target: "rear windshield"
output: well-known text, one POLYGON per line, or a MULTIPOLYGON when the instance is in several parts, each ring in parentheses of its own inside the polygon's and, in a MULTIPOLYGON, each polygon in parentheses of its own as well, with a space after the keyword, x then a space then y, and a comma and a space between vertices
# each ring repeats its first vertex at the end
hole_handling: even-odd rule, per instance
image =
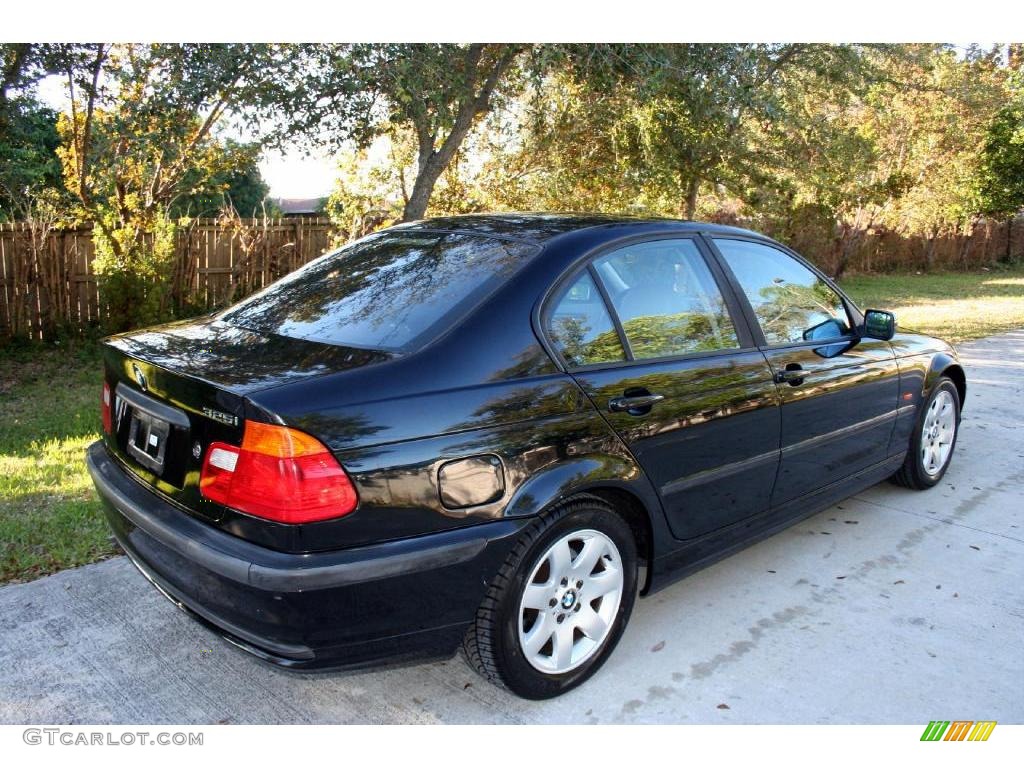
POLYGON ((376 234, 319 258, 223 313, 221 319, 231 324, 261 332, 339 345, 397 351, 415 349, 436 337, 504 280, 536 250, 535 246, 469 234, 405 231, 376 234))

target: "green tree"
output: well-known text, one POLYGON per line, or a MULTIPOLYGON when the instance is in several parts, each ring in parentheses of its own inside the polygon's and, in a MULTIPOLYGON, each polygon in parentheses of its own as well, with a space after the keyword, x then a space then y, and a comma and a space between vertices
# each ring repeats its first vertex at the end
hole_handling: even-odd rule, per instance
POLYGON ((36 103, 27 97, 20 97, 8 102, 5 131, 0 136, 0 219, 15 217, 20 204, 44 190, 63 192, 60 163, 56 153, 59 142, 57 130, 57 113, 36 103))
POLYGON ((1014 220, 1024 207, 1024 44, 1016 43, 1008 46, 1010 74, 1009 78, 1010 100, 998 110, 987 128, 977 174, 977 190, 978 208, 983 215, 1007 218, 1006 248, 1002 260, 1009 262, 1013 257, 1012 249, 1014 220))
POLYGON ((648 45, 601 45, 573 50, 571 57, 573 71, 589 88, 586 105, 607 94, 619 100, 624 92, 629 99, 616 110, 622 114, 613 130, 619 134, 618 148, 626 153, 629 165, 646 186, 659 187, 676 200, 675 211, 686 219, 695 217, 702 188, 726 185, 736 189, 749 179, 768 173, 754 141, 754 128, 763 124, 779 123, 785 119, 783 94, 797 73, 836 83, 838 74, 856 66, 858 51, 854 47, 792 44, 726 44, 648 45))
POLYGON ((13 98, 24 93, 50 70, 54 68, 55 53, 59 46, 28 43, 0 43, 0 140, 3 140, 7 125, 8 112, 13 98))
POLYGON ((480 118, 493 108, 495 100, 516 89, 522 73, 520 62, 526 54, 527 46, 506 44, 386 44, 320 45, 302 45, 293 50, 293 73, 281 81, 282 89, 273 101, 288 118, 280 136, 304 135, 309 140, 340 147, 352 142, 362 150, 379 136, 407 130, 415 140, 416 155, 402 212, 402 221, 423 218, 435 186, 480 118))
POLYGON ((965 249, 980 212, 976 192, 976 177, 985 139, 985 130, 1005 96, 1006 70, 1000 66, 997 51, 973 48, 961 56, 950 46, 909 47, 909 55, 892 61, 892 83, 883 83, 869 93, 865 126, 876 143, 881 160, 907 181, 882 220, 898 231, 923 239, 922 268, 929 269, 934 265, 937 240, 944 235, 959 236, 965 249))
POLYGON ((1015 216, 1024 206, 1024 94, 1014 102, 1003 107, 994 117, 987 130, 979 170, 980 209, 983 214, 995 216, 1015 216))
POLYGON ((1024 208, 1024 43, 1016 43, 1008 45, 1008 97, 1005 104, 995 113, 986 129, 978 171, 977 190, 980 211, 986 215, 1012 218, 1024 208))
POLYGON ((179 197, 172 203, 170 210, 172 218, 188 217, 203 218, 213 217, 230 206, 240 217, 249 218, 259 216, 268 205, 269 187, 263 178, 258 164, 260 148, 258 144, 243 144, 227 139, 220 148, 227 158, 214 164, 220 168, 208 174, 205 167, 193 168, 182 186, 196 190, 179 197))
POLYGON ((94 265, 108 313, 108 329, 121 330, 165 316, 170 312, 168 291, 175 226, 169 210, 178 198, 201 191, 215 175, 232 171, 238 155, 251 151, 218 142, 215 132, 231 116, 252 115, 278 59, 274 47, 266 45, 174 45, 96 44, 89 49, 89 56, 67 64, 67 80, 72 110, 59 121, 64 180, 87 218, 93 222, 96 254, 94 265))
MULTIPOLYGON (((471 137, 472 150, 482 159, 472 185, 484 209, 590 211, 661 215, 674 207, 662 189, 650 185, 644 173, 633 161, 619 129, 623 115, 632 105, 626 89, 610 88, 602 91, 573 72, 567 63, 550 67, 550 72, 517 102, 513 110, 497 112, 488 118, 480 135, 471 137)), ((571 49, 570 54, 583 56, 581 52, 571 49)), ((568 56, 564 50, 559 54, 566 60, 568 56)))
POLYGON ((546 76, 535 83, 527 98, 515 103, 517 122, 500 113, 490 116, 484 126, 488 134, 474 142, 486 155, 477 182, 486 200, 497 207, 618 211, 649 215, 695 216, 703 193, 708 196, 707 212, 714 212, 724 194, 749 200, 756 205, 767 198, 764 189, 779 185, 782 152, 765 137, 785 134, 797 95, 810 89, 816 93, 848 92, 857 86, 864 54, 860 47, 805 45, 590 45, 547 46, 544 58, 546 76))
POLYGON ((816 259, 839 278, 861 250, 868 232, 881 226, 918 239, 924 244, 921 256, 925 268, 932 265, 939 236, 960 236, 964 261, 979 211, 973 183, 985 125, 1003 98, 1005 75, 992 51, 972 49, 962 55, 948 45, 903 45, 862 48, 859 68, 844 68, 839 87, 830 86, 829 81, 794 69, 781 96, 783 119, 759 128, 756 142, 762 162, 775 169, 774 179, 753 185, 743 196, 759 225, 816 259))
POLYGON ((45 205, 66 205, 67 201, 62 199, 63 187, 60 164, 55 151, 59 143, 56 113, 38 102, 33 92, 35 85, 46 75, 61 71, 66 62, 75 62, 82 53, 83 45, 69 44, 2 43, 0 47, 0 219, 26 215, 45 200, 45 205))
POLYGON ((842 276, 867 233, 899 192, 903 179, 898 170, 883 161, 872 134, 864 129, 865 97, 872 85, 885 77, 879 66, 891 52, 878 47, 849 50, 824 72, 813 68, 799 68, 789 71, 785 87, 777 94, 779 119, 755 125, 752 138, 757 164, 747 177, 749 184, 738 193, 760 227, 815 259, 837 279, 842 276))

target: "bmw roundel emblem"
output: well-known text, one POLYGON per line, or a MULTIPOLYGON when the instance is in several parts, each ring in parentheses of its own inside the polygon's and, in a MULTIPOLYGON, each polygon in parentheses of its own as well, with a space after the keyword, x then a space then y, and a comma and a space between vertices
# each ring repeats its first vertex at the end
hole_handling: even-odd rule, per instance
POLYGON ((147 381, 145 375, 137 364, 133 363, 132 366, 134 376, 140 387, 143 391, 147 390, 147 381))

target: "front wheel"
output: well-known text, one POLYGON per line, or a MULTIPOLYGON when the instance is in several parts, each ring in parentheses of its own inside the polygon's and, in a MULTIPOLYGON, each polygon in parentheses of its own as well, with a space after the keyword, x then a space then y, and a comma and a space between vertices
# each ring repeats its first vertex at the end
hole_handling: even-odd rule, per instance
POLYGON ((583 683, 604 663, 621 637, 635 601, 637 586, 637 548, 629 525, 602 499, 582 495, 536 520, 526 529, 491 586, 464 641, 464 648, 471 665, 484 677, 527 699, 544 699, 557 696, 583 683))
POLYGON ((893 477, 896 482, 909 488, 922 490, 935 486, 942 479, 951 461, 956 442, 960 420, 960 404, 959 393, 954 383, 948 377, 941 377, 933 388, 920 411, 904 464, 893 477))

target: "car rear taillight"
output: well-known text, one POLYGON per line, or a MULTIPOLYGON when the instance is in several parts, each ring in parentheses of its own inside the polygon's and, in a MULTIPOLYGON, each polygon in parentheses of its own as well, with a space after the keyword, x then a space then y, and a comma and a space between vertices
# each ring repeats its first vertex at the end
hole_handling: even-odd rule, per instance
POLYGON ((324 445, 310 435, 291 428, 246 420, 241 447, 215 441, 208 446, 200 478, 200 493, 208 499, 251 515, 287 524, 305 523, 340 517, 354 511, 358 501, 356 490, 342 467, 324 445))
POLYGON ((101 411, 102 425, 104 433, 108 434, 112 434, 112 418, 111 395, 110 386, 105 380, 102 387, 101 406, 101 411))

